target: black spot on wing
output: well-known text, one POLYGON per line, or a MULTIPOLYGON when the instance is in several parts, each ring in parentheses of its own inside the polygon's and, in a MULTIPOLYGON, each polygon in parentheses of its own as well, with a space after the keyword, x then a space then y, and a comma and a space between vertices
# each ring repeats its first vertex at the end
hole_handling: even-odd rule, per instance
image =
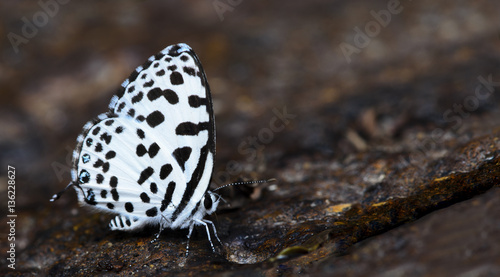
POLYGON ((140 197, 143 203, 150 203, 150 199, 148 195, 146 195, 148 194, 144 192, 140 194, 140 197))
POLYGON ((93 139, 92 138, 88 138, 85 143, 87 147, 88 147, 92 146, 93 142, 93 139))
POLYGON ((100 159, 99 159, 94 163, 93 167, 96 168, 101 167, 103 165, 104 161, 100 159))
POLYGON ((102 152, 103 148, 102 149, 102 144, 101 143, 97 143, 95 147, 95 152, 102 152))
POLYGON ((170 74, 170 80, 173 86, 174 85, 180 85, 184 84, 184 81, 182 75, 178 72, 175 71, 170 74))
POLYGON ((116 189, 117 188, 113 188, 112 190, 111 188, 111 194, 114 201, 118 201, 119 199, 119 195, 116 189))
POLYGON ((85 202, 90 205, 97 205, 97 203, 95 199, 95 195, 92 189, 88 189, 87 192, 87 194, 85 198, 84 199, 85 202))
POLYGON ((208 102, 206 98, 199 98, 201 97, 194 95, 192 95, 188 97, 188 102, 191 107, 196 108, 200 107, 202 105, 207 105, 208 102))
POLYGON ((118 184, 118 180, 116 176, 112 176, 110 179, 109 185, 111 186, 109 187, 116 188, 118 184))
POLYGON ((126 202, 125 204, 125 208, 127 212, 132 213, 134 211, 134 207, 132 203, 130 202, 126 202))
POLYGON ((110 159, 114 158, 116 156, 116 152, 111 150, 112 151, 109 151, 106 153, 105 158, 109 160, 110 159))
POLYGON ((81 184, 88 183, 90 181, 90 177, 91 177, 90 173, 84 169, 83 168, 80 172, 78 179, 79 183, 81 184))
POLYGON ((154 158, 156 156, 160 149, 159 145, 156 143, 152 143, 154 144, 151 144, 148 150, 148 155, 151 157, 149 158, 154 158))
POLYGON ((109 162, 105 162, 103 165, 102 169, 105 174, 108 170, 109 170, 110 164, 109 162))
POLYGON ((143 92, 139 92, 138 94, 133 97, 132 97, 131 101, 132 99, 132 104, 133 104, 137 103, 141 101, 143 97, 143 92))
POLYGON ((155 127, 162 123, 165 119, 164 115, 159 111, 158 110, 153 112, 147 116, 146 121, 150 127, 154 128, 155 127))
POLYGON ((183 67, 184 72, 191 76, 195 76, 195 69, 191 67, 183 67))
POLYGON ((147 150, 143 144, 139 144, 136 149, 136 155, 140 157, 141 157, 147 153, 147 150))
POLYGON ((136 149, 136 152, 137 156, 141 157, 145 154, 148 153, 150 157, 150 158, 154 158, 156 156, 160 149, 159 145, 156 143, 152 143, 149 147, 149 149, 146 149, 146 148, 143 144, 139 144, 136 149))
POLYGON ((151 208, 146 211, 146 215, 149 217, 155 217, 158 213, 158 211, 156 207, 152 207, 154 208, 151 208))
POLYGON ((102 167, 103 172, 106 173, 108 171, 110 166, 109 162, 104 162, 103 160, 99 159, 94 163, 93 167, 96 168, 102 167))
POLYGON ((122 102, 118 105, 117 110, 117 112, 121 112, 121 111, 125 106, 126 104, 123 102, 122 102))
POLYGON ((152 87, 154 84, 154 80, 151 80, 147 82, 144 84, 145 89, 147 87, 152 87))
POLYGON ((166 164, 162 166, 160 172, 160 179, 164 180, 165 179, 166 179, 171 172, 172 172, 173 168, 171 164, 166 164))
POLYGON ((162 201, 162 204, 160 210, 162 212, 166 209, 171 202, 173 194, 175 189, 176 183, 172 181, 168 184, 168 185, 164 198, 162 201))
POLYGON ((104 180, 104 176, 101 174, 97 174, 96 177, 96 181, 98 184, 102 184, 104 180))
POLYGON ((100 137, 100 139, 106 143, 107 144, 109 144, 111 140, 112 136, 107 133, 103 133, 100 137))
POLYGON ((151 167, 147 167, 149 168, 144 169, 141 173, 139 178, 137 182, 142 185, 146 180, 147 179, 154 173, 154 169, 151 167))
POLYGON ((137 134, 140 139, 144 139, 145 138, 145 134, 143 130, 141 129, 137 129, 137 134))
POLYGON ((150 184, 150 191, 154 194, 156 194, 158 192, 158 188, 156 184, 156 182, 155 184, 154 182, 150 184))
POLYGON ((174 91, 170 89, 162 90, 160 88, 156 87, 149 91, 147 96, 150 101, 154 101, 156 100, 162 96, 171 104, 177 104, 179 100, 178 96, 174 91))
POLYGON ((98 126, 97 127, 93 129, 92 133, 93 135, 97 135, 99 132, 101 128, 98 126))
POLYGON ((106 173, 109 169, 110 165, 109 162, 105 162, 102 167, 103 172, 106 173))
POLYGON ((185 169, 185 163, 189 158, 192 151, 193 150, 189 147, 184 147, 175 149, 172 155, 174 156, 182 170, 184 171, 185 169))
POLYGON ((198 124, 197 124, 190 122, 184 122, 179 124, 176 128, 176 134, 179 135, 198 135, 199 132, 203 130, 208 130, 209 126, 210 126, 208 122, 202 122, 198 124))

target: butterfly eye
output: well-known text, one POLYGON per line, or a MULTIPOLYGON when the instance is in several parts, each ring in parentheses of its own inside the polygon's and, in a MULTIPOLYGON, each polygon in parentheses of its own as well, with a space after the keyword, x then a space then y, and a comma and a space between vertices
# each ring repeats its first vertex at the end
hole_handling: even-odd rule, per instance
POLYGON ((205 194, 204 201, 204 203, 205 209, 209 211, 212 207, 213 203, 212 199, 212 195, 208 194, 205 194))

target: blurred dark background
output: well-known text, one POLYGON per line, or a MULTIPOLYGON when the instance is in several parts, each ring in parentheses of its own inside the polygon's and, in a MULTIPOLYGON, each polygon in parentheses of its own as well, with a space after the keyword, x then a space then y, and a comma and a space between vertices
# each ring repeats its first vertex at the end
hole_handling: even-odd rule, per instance
MULTIPOLYGON (((279 177, 283 189, 275 193, 281 197, 302 200, 300 189, 313 190, 319 184, 345 183, 354 187, 340 189, 337 194, 316 193, 320 198, 352 203, 363 201, 367 184, 377 184, 394 171, 369 175, 381 160, 396 167, 402 152, 410 164, 433 162, 449 155, 475 138, 492 134, 499 127, 500 43, 500 2, 491 0, 475 1, 232 1, 225 0, 193 1, 136 0, 112 1, 43 0, 37 1, 5 0, 0 2, 0 138, 0 199, 7 199, 7 165, 16 167, 16 207, 18 211, 17 253, 33 251, 34 234, 43 231, 47 237, 51 237, 50 225, 40 227, 43 217, 72 219, 67 229, 77 222, 76 216, 58 215, 61 208, 83 216, 90 214, 79 210, 74 193, 70 192, 60 204, 49 204, 50 196, 65 187, 70 180, 70 161, 76 138, 85 122, 105 111, 113 93, 134 68, 168 45, 180 42, 188 43, 201 59, 212 90, 217 128, 217 151, 214 187, 243 178, 261 179, 279 177), (290 113, 289 120, 284 120, 284 129, 269 132, 271 119, 279 114, 290 113), (238 164, 235 171, 228 170, 228 164, 238 164)), ((37 261, 30 263, 19 258, 19 263, 29 272, 47 272, 58 260, 38 261, 30 253, 23 256, 37 261)), ((401 197, 413 188, 387 181, 390 186, 378 200, 401 197)), ((415 172, 415 179, 433 179, 434 171, 415 172)), ((425 264, 401 266, 403 271, 418 268, 424 273, 430 270, 425 264)), ((477 164, 465 157, 462 161, 464 173, 477 164)), ((2 226, 2 245, 7 235, 6 226, 2 226)), ((261 256, 258 262, 277 253, 272 252, 261 256)), ((106 221, 93 222, 105 229, 106 221)), ((378 273, 392 272, 390 265, 378 273)), ((366 262, 359 269, 371 270, 366 262)), ((449 174, 460 171, 455 168, 445 171, 449 174)), ((2 217, 6 212, 6 205, 1 205, 2 217)), ((335 272, 335 267, 319 269, 335 272)), ((274 199, 270 189, 266 197, 274 199)), ((469 270, 483 264, 471 264, 469 270)), ((252 207, 266 207, 258 202, 252 207)))

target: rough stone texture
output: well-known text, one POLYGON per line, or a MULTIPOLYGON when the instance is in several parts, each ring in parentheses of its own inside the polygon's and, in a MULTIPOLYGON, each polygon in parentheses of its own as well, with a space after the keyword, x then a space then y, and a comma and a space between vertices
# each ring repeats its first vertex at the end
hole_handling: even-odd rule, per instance
MULTIPOLYGON (((22 35, 24 17, 31 21, 44 10, 36 1, 1 1, 0 10, 1 19, 0 100, 0 199, 7 199, 7 164, 16 167, 16 270, 7 269, 7 224, 0 224, 0 270, 12 276, 35 275, 68 276, 110 275, 251 275, 426 276, 494 276, 500 273, 499 229, 500 129, 499 87, 500 83, 500 2, 487 1, 243 1, 223 14, 222 22, 213 5, 227 1, 72 1, 59 5, 16 52, 7 37, 11 33, 22 35), (238 180, 277 178, 276 183, 249 187, 233 187, 222 192, 228 204, 221 207, 214 218, 222 243, 213 254, 203 229, 198 229, 191 241, 190 257, 184 258, 186 232, 166 230, 157 242, 149 243, 157 230, 155 226, 137 233, 110 232, 107 227, 111 215, 95 214, 78 206, 74 192, 67 193, 56 203, 47 202, 51 195, 65 187, 70 178, 69 167, 75 139, 84 123, 105 110, 114 91, 135 67, 164 46, 183 41, 194 47, 204 66, 213 92, 217 130, 217 153, 213 187, 238 180), (354 53, 343 55, 348 43, 354 53), (363 38, 358 32, 371 34, 363 38)), ((6 223, 7 205, 1 204, 2 221, 6 223)))

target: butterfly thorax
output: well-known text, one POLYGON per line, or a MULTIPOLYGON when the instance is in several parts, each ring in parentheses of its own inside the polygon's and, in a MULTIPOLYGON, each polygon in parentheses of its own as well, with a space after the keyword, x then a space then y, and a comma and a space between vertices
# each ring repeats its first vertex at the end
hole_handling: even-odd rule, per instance
POLYGON ((180 228, 181 229, 187 228, 193 225, 199 225, 198 222, 202 220, 206 215, 209 215, 215 212, 219 203, 219 196, 211 191, 207 191, 203 197, 196 205, 196 206, 188 216, 183 217, 179 217, 172 222, 161 222, 163 228, 167 228, 176 229, 180 228))

